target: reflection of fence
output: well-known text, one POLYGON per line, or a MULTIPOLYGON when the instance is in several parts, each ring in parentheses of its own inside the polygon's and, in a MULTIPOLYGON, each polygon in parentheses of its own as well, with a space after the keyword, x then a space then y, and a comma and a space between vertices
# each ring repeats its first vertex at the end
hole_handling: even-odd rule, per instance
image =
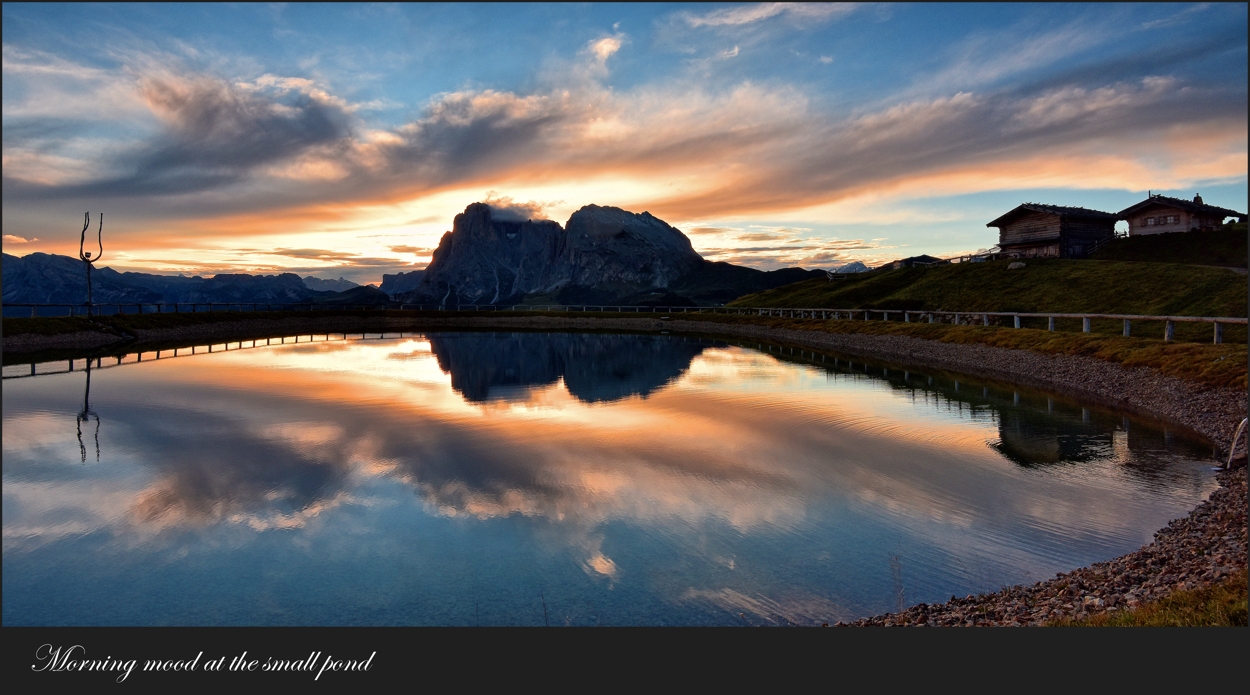
MULTIPOLYGON (((241 304, 187 304, 111 304, 95 305, 96 312, 105 315, 124 313, 180 313, 184 307, 197 312, 199 307, 208 307, 207 311, 233 311, 256 312, 270 311, 371 310, 486 312, 635 313, 704 313, 814 319, 832 319, 871 320, 875 317, 888 321, 891 315, 902 316, 902 321, 911 322, 913 316, 929 323, 975 324, 979 318, 982 325, 990 325, 990 318, 1011 317, 1014 328, 1021 328, 1021 319, 1048 318, 1048 331, 1056 330, 1055 319, 1082 319, 1082 332, 1091 333, 1091 320, 1118 320, 1123 322, 1123 336, 1129 336, 1132 321, 1164 322, 1164 341, 1173 341, 1176 323, 1208 323, 1213 325, 1213 343, 1222 343, 1224 325, 1247 325, 1247 318, 1137 315, 1078 313, 1050 313, 860 309, 713 307, 586 305, 420 305, 415 304, 343 305, 245 303, 241 304)), ((73 310, 84 309, 83 305, 51 304, 5 304, 6 315, 11 308, 28 316, 75 315, 73 310), (70 309, 66 314, 37 313, 48 308, 70 309)))
POLYGON ((275 338, 235 341, 169 349, 144 351, 118 356, 83 358, 29 364, 7 365, 3 366, 3 379, 9 379, 81 371, 88 369, 106 369, 129 364, 197 355, 263 347, 274 345, 286 345, 334 342, 406 338, 426 335, 418 332, 397 332, 367 333, 351 333, 305 334, 275 338))

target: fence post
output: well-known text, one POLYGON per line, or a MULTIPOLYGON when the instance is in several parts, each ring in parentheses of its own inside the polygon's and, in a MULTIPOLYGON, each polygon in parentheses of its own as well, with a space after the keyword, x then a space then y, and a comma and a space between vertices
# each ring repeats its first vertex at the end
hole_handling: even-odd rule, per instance
POLYGON ((988 327, 989 323, 989 315, 987 314, 983 314, 983 325, 988 327))
POLYGON ((1048 317, 1048 331, 1055 331, 1055 319, 1052 315, 1052 317, 1048 317))
POLYGON ((1014 328, 1018 329, 1021 328, 1021 319, 1019 315, 1015 315, 1017 316, 1014 316, 1014 328))
POLYGON ((1214 322, 1214 344, 1222 344, 1223 325, 1217 321, 1218 322, 1214 322))
POLYGON ((1174 322, 1169 320, 1165 322, 1165 327, 1164 338, 1165 342, 1172 342, 1174 338, 1174 322))
POLYGON ((1130 319, 1123 319, 1123 337, 1130 337, 1130 319))
POLYGON ((31 319, 36 317, 36 313, 37 307, 32 306, 30 311, 30 315, 31 319))
POLYGON ((928 323, 934 323, 935 318, 933 313, 929 313, 928 316, 928 323))
POLYGON ((1082 319, 1083 323, 1083 332, 1087 333, 1091 333, 1091 319, 1086 317, 1082 319))

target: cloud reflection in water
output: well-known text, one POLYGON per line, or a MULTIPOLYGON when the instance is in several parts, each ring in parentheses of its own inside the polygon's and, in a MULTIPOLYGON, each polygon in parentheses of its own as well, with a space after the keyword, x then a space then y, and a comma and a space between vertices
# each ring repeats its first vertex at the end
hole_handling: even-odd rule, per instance
MULTIPOLYGON (((1022 581, 1132 550, 1158 527, 1208 494, 1215 484, 1193 461, 1201 449, 1135 423, 1124 433, 1122 418, 1025 394, 1022 402, 1000 390, 925 377, 858 363, 790 364, 755 350, 679 337, 509 333, 442 333, 424 339, 291 345, 143 364, 95 374, 91 402, 104 421, 101 464, 84 468, 73 439, 74 374, 10 381, 4 392, 5 561, 31 562, 86 534, 107 540, 97 554, 140 572, 157 548, 183 545, 208 553, 222 529, 235 529, 233 547, 261 547, 268 532, 290 533, 290 547, 356 538, 354 572, 366 577, 397 548, 380 526, 388 514, 446 520, 423 533, 473 549, 507 528, 537 545, 506 550, 517 563, 562 556, 583 580, 563 575, 568 591, 607 601, 602 591, 634 597, 616 609, 637 623, 665 623, 669 611, 688 622, 734 622, 738 612, 764 622, 823 622, 893 608, 888 554, 906 557, 907 599, 917 603, 982 589, 977 583, 1022 581), (68 440, 50 433, 57 412, 69 412, 68 440)), ((399 551, 438 568, 432 537, 417 536, 399 551)), ((431 622, 430 615, 409 607, 402 622, 431 622)), ((490 586, 509 582, 512 569, 495 571, 490 586)), ((318 577, 317 561, 305 559, 307 575, 318 577)))

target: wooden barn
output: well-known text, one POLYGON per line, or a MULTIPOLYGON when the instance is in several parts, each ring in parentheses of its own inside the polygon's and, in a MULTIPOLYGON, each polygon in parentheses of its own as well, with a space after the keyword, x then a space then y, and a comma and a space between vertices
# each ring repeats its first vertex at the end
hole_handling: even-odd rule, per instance
POLYGON ((1220 228, 1226 218, 1233 217, 1242 222, 1245 218, 1243 213, 1205 204, 1199 194, 1191 201, 1159 195, 1151 195, 1145 200, 1118 213, 1118 218, 1129 222, 1129 235, 1134 236, 1176 232, 1207 231, 1220 228))
POLYGON ((1082 208, 1030 203, 1024 203, 986 225, 999 228, 999 247, 1002 255, 1013 258, 1081 258, 1086 256, 1095 244, 1115 237, 1114 226, 1118 218, 1115 214, 1082 208))

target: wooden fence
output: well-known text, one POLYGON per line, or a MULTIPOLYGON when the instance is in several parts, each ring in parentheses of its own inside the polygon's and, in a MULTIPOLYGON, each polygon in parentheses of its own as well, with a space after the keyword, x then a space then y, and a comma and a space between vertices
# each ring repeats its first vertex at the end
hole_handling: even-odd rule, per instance
MULTIPOLYGON (((904 322, 949 323, 959 325, 991 325, 991 318, 1009 318, 1015 328, 1021 328, 1022 319, 1047 319, 1048 330, 1056 330, 1056 319, 1081 319, 1083 332, 1091 332, 1091 320, 1118 320, 1123 322, 1123 336, 1130 336, 1132 322, 1162 322, 1164 341, 1173 341, 1176 323, 1212 323, 1214 343, 1223 343, 1223 327, 1227 325, 1247 325, 1247 317, 1200 317, 1081 313, 1049 313, 859 309, 641 306, 601 305, 440 305, 406 304, 342 305, 270 303, 213 303, 129 304, 97 304, 90 307, 90 315, 224 311, 260 312, 267 311, 323 311, 327 310, 497 312, 581 313, 585 312, 647 314, 701 313, 768 316, 805 319, 836 320, 891 320, 891 315, 904 322)), ((6 316, 65 316, 88 315, 86 305, 56 304, 4 304, 6 316)))

